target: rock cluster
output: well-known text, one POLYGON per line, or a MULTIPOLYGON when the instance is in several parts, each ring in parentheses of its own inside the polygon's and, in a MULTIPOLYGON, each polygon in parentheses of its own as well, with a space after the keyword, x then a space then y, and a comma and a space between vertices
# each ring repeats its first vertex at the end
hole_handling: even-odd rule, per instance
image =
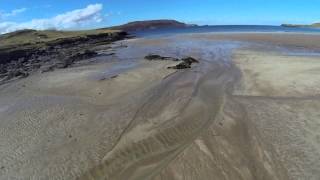
POLYGON ((167 60, 178 61, 182 61, 182 62, 174 66, 170 67, 167 68, 169 69, 184 69, 191 68, 191 65, 194 63, 199 63, 199 61, 192 57, 188 57, 180 59, 171 57, 166 57, 154 54, 150 54, 146 56, 145 55, 145 59, 150 61, 159 60, 167 60))
POLYGON ((185 57, 187 58, 182 58, 181 60, 182 62, 175 66, 169 67, 167 68, 170 69, 184 69, 191 68, 191 65, 194 63, 199 63, 199 61, 191 57, 185 57))

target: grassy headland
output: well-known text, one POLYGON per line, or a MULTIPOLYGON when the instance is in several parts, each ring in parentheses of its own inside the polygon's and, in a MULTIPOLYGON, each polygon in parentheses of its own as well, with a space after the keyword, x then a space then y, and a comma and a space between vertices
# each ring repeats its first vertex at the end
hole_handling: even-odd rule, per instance
POLYGON ((320 28, 320 23, 316 23, 308 25, 296 24, 283 24, 280 26, 287 27, 301 27, 316 28, 320 28))
POLYGON ((110 34, 114 34, 119 32, 119 30, 102 29, 96 30, 71 31, 66 31, 48 30, 40 31, 28 29, 24 30, 16 31, 14 32, 1 35, 0 36, 0 48, 11 46, 32 45, 54 41, 58 39, 62 39, 80 37, 85 37, 89 35, 110 34))
POLYGON ((73 31, 65 31, 47 30, 43 31, 31 30, 22 30, 10 33, 4 34, 0 36, 0 83, 8 81, 8 80, 27 76, 38 69, 42 72, 50 71, 59 68, 67 68, 75 62, 93 57, 98 54, 97 53, 94 48, 100 45, 106 45, 118 40, 124 39, 128 34, 120 30, 101 29, 99 30, 73 31))

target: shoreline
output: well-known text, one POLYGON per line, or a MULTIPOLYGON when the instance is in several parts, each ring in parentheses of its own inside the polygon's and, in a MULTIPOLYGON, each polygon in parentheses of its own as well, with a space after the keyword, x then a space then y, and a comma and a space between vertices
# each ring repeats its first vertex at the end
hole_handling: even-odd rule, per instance
POLYGON ((305 49, 320 51, 320 43, 316 43, 320 41, 320 34, 298 34, 292 33, 294 34, 288 33, 265 33, 261 32, 263 33, 229 33, 231 34, 226 33, 222 33, 203 35, 192 34, 189 36, 192 36, 202 38, 207 38, 211 40, 226 40, 241 41, 248 42, 267 43, 274 46, 275 45, 286 46, 295 48, 307 48, 305 49))

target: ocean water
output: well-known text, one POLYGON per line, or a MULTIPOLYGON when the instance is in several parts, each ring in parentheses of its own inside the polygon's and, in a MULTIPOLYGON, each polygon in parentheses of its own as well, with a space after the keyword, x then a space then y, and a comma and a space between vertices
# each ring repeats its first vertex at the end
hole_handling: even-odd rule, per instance
POLYGON ((273 26, 251 25, 222 25, 218 26, 199 26, 195 27, 175 28, 170 28, 160 29, 148 30, 133 32, 130 33, 138 37, 145 37, 164 36, 185 33, 226 33, 236 33, 255 32, 268 33, 266 32, 277 33, 300 33, 315 34, 319 34, 320 36, 320 28, 307 28, 291 27, 273 26))

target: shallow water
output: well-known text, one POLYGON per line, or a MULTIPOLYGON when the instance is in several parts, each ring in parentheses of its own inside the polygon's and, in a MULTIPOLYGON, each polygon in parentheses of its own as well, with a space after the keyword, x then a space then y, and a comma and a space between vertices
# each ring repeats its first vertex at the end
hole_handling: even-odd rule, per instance
POLYGON ((114 64, 109 67, 108 67, 103 71, 93 73, 89 78, 91 80, 96 80, 101 81, 99 80, 104 80, 116 77, 118 75, 125 72, 138 66, 138 63, 133 61, 122 61, 124 62, 119 62, 114 64))
POLYGON ((157 38, 161 37, 174 35, 178 34, 195 33, 242 33, 246 32, 263 33, 269 32, 276 33, 297 33, 316 34, 320 34, 320 29, 318 28, 308 28, 286 27, 276 26, 242 25, 227 25, 223 26, 201 26, 197 27, 177 28, 160 29, 152 30, 148 30, 136 32, 131 32, 135 35, 139 37, 157 38))

